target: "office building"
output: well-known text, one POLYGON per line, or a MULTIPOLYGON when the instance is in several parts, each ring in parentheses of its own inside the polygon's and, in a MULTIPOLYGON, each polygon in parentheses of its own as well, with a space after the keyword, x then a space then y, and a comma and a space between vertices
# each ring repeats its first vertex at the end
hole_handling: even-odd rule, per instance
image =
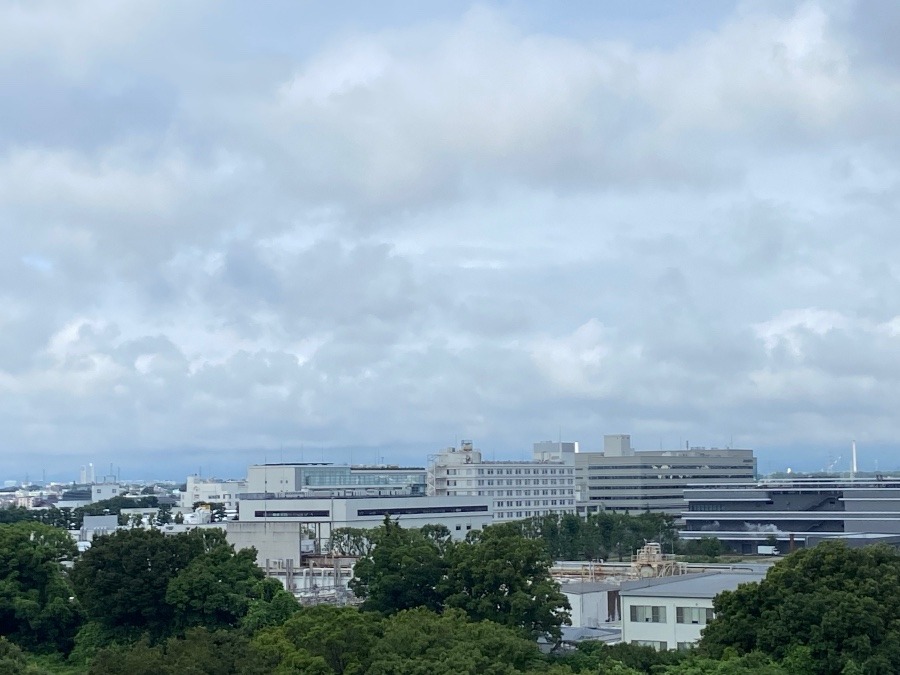
POLYGON ((459 448, 447 448, 429 457, 428 480, 428 494, 436 497, 451 496, 475 496, 488 498, 492 506, 494 523, 558 513, 575 513, 574 461, 578 443, 541 442, 534 444, 532 460, 510 461, 489 461, 484 459, 481 451, 474 448, 471 441, 463 441, 459 448))
POLYGON ((426 470, 420 467, 338 465, 330 463, 279 463, 249 466, 247 481, 247 493, 269 493, 280 495, 312 495, 319 494, 330 495, 336 491, 344 490, 349 494, 358 494, 362 491, 374 495, 424 495, 426 487, 426 470))
POLYGON ((634 451, 628 434, 604 436, 604 452, 580 452, 574 455, 578 513, 582 515, 606 510, 631 514, 655 512, 679 516, 684 509, 684 490, 690 485, 701 483, 745 483, 756 479, 756 460, 751 449, 688 448, 684 450, 634 451))
POLYGON ((760 545, 766 545, 774 539, 781 552, 814 544, 823 539, 836 538, 859 543, 880 540, 895 541, 900 533, 900 479, 892 478, 868 479, 768 479, 742 484, 696 485, 685 490, 685 508, 681 515, 684 525, 679 537, 689 540, 715 536, 732 549, 744 553, 757 553, 760 545))

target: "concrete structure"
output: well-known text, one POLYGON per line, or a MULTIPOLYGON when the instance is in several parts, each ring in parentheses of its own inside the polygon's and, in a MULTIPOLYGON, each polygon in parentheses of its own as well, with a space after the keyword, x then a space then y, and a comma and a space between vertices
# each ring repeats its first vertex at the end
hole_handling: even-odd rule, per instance
POLYGON ((874 479, 768 479, 750 483, 691 486, 685 492, 685 508, 681 515, 685 525, 679 535, 686 540, 712 536, 716 537, 738 552, 755 553, 774 538, 781 552, 810 545, 827 538, 874 541, 895 539, 900 533, 900 478, 874 479))
POLYGON ((622 642, 651 646, 659 650, 688 648, 699 640, 704 627, 713 617, 713 598, 723 591, 736 589, 740 584, 758 582, 764 578, 764 574, 752 572, 739 573, 735 572, 710 573, 647 579, 623 583, 619 591, 622 608, 622 642))
POLYGON ((331 533, 336 529, 348 527, 366 529, 380 527, 386 515, 397 521, 402 527, 419 528, 425 525, 445 525, 454 539, 463 539, 469 531, 481 529, 492 522, 490 499, 474 497, 456 497, 392 496, 386 497, 356 496, 315 497, 248 494, 239 501, 239 519, 227 524, 228 539, 237 548, 255 547, 259 553, 257 561, 291 559, 296 569, 305 554, 331 552, 331 533))
POLYGON ((560 584, 560 590, 568 600, 571 607, 570 615, 572 628, 597 628, 619 620, 619 585, 614 583, 594 582, 571 582, 560 584))
POLYGON ((236 513, 239 495, 248 491, 248 482, 244 480, 221 480, 213 478, 204 478, 193 475, 187 477, 185 490, 180 496, 180 507, 185 508, 192 508, 196 502, 211 503, 220 503, 224 505, 226 512, 236 513))
POLYGON ((106 500, 115 497, 123 496, 128 490, 117 483, 98 483, 91 486, 91 501, 94 502, 106 500))
POLYGON ((82 527, 80 528, 78 541, 92 541, 94 537, 110 534, 116 531, 118 527, 118 516, 114 514, 110 515, 99 515, 95 516, 87 515, 83 517, 82 527))
POLYGON ((541 442, 534 445, 532 461, 485 461, 480 450, 474 448, 471 441, 463 441, 459 449, 451 447, 429 457, 428 494, 436 497, 451 496, 468 496, 487 497, 492 506, 494 523, 556 513, 575 513, 574 461, 578 443, 541 442))
POLYGON ((270 493, 278 495, 317 494, 330 495, 341 489, 357 495, 361 491, 373 494, 425 495, 426 471, 420 467, 335 465, 330 463, 276 463, 250 466, 248 470, 247 493, 270 493))
POLYGON ((694 483, 744 483, 756 479, 756 462, 752 450, 742 449, 691 448, 686 450, 652 451, 635 451, 631 446, 629 435, 604 436, 604 452, 580 452, 575 455, 575 470, 578 513, 582 515, 605 510, 634 514, 646 512, 659 512, 677 516, 684 510, 684 490, 694 483))

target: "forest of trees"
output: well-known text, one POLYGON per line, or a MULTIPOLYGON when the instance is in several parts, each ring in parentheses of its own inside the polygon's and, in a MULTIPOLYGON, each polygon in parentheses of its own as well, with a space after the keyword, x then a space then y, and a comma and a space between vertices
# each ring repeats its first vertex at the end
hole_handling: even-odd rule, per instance
MULTIPOLYGON (((0 672, 12 674, 283 674, 292 673, 397 675, 435 673, 588 675, 708 675, 885 674, 900 672, 900 554, 888 547, 850 548, 833 542, 792 554, 776 565, 762 583, 746 585, 716 598, 716 617, 707 627, 699 647, 689 652, 656 652, 651 648, 593 643, 542 653, 537 638, 552 647, 566 618, 566 601, 548 575, 552 547, 587 547, 581 528, 565 525, 570 535, 552 534, 551 523, 528 522, 490 527, 455 543, 443 527, 404 530, 391 521, 370 532, 344 531, 342 545, 364 548, 352 583, 362 607, 302 606, 274 580, 263 579, 252 550, 235 551, 216 529, 167 536, 154 529, 133 528, 95 539, 94 546, 80 556, 64 529, 26 520, 0 526, 0 672), (546 538, 535 527, 548 526, 546 538)), ((630 531, 650 526, 648 518, 620 525, 630 531)), ((595 551, 611 551, 610 540, 600 540, 595 551)))

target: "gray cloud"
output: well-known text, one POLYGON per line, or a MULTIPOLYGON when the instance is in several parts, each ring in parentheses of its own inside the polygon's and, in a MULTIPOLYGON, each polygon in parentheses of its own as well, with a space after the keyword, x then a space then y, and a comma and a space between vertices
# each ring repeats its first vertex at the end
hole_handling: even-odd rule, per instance
POLYGON ((900 85, 887 24, 856 3, 746 4, 700 16, 685 9, 662 24, 626 11, 604 20, 584 6, 580 25, 489 5, 411 14, 389 7, 377 16, 362 7, 354 20, 290 5, 248 14, 237 4, 147 5, 99 2, 13 4, 0 9, 0 84, 13 95, 0 124, 0 423, 9 476, 40 463, 69 478, 87 460, 179 475, 199 464, 230 474, 269 453, 324 447, 344 460, 349 448, 421 464, 428 452, 467 436, 499 455, 519 455, 532 441, 562 434, 595 449, 603 433, 631 432, 640 446, 740 443, 813 462, 854 438, 879 450, 884 468, 897 435, 900 253, 897 113, 900 85))

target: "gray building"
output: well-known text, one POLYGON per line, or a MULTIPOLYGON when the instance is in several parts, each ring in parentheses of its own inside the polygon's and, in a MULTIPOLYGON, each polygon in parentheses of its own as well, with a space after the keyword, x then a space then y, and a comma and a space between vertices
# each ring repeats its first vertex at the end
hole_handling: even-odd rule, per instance
POLYGON ((256 494, 269 493, 280 495, 292 494, 297 495, 333 494, 337 490, 345 490, 356 495, 361 491, 367 491, 371 494, 425 495, 426 471, 421 467, 339 465, 330 463, 278 463, 274 464, 252 465, 248 468, 247 493, 256 494))
POLYGON ((690 485, 701 483, 745 483, 756 479, 756 460, 751 449, 691 448, 684 450, 635 451, 631 446, 630 436, 621 434, 604 436, 604 452, 580 452, 575 455, 575 470, 578 514, 583 515, 605 510, 634 514, 646 512, 659 512, 677 516, 685 510, 684 491, 690 485))
POLYGON ((823 539, 836 538, 858 541, 893 540, 900 534, 900 479, 884 478, 880 479, 772 479, 738 485, 728 484, 692 486, 685 492, 685 510, 680 514, 685 526, 680 535, 683 539, 698 539, 705 536, 715 536, 739 552, 752 553, 774 537, 781 551, 815 544, 823 539))

